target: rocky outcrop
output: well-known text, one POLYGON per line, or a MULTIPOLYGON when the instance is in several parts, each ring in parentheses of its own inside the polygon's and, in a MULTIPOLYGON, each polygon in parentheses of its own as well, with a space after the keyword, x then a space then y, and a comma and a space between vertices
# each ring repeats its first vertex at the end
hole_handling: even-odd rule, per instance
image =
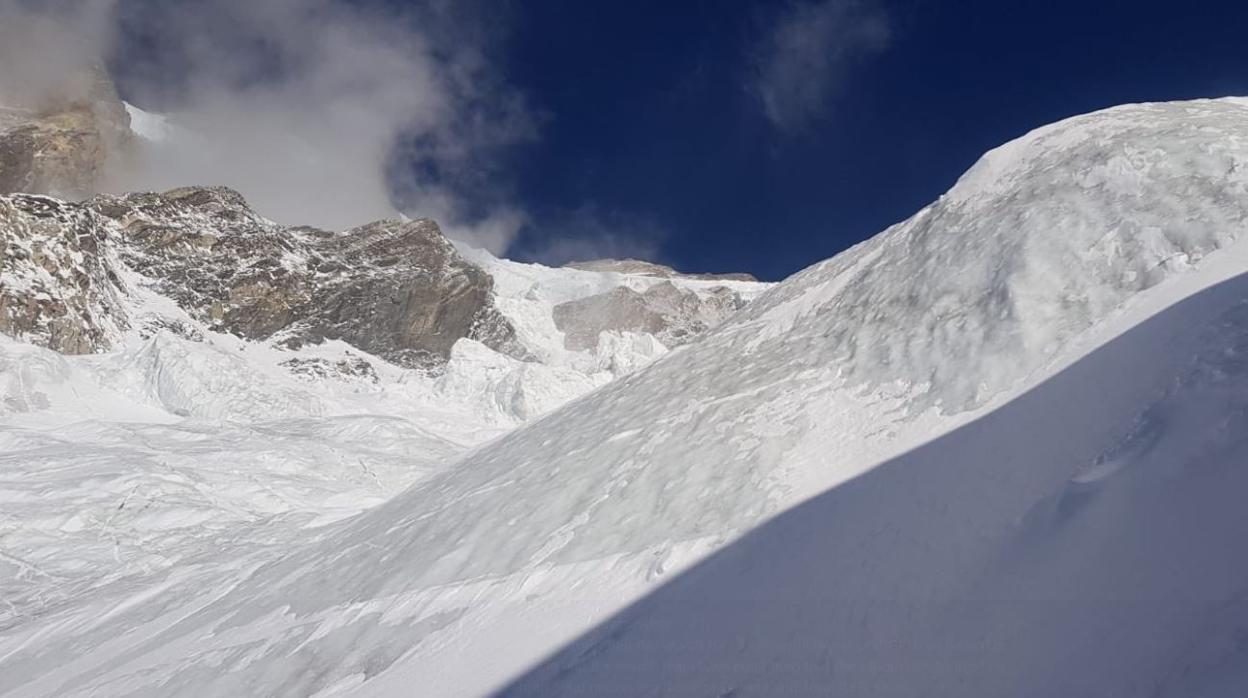
POLYGON ((727 287, 716 287, 700 295, 692 290, 679 288, 669 280, 651 286, 643 293, 627 287, 620 287, 605 293, 561 304, 554 308, 554 320, 559 330, 565 334, 565 348, 575 351, 597 349, 601 332, 612 331, 654 335, 669 349, 687 342, 723 321, 727 316, 745 304, 740 296, 727 287))
POLYGON ((222 188, 185 188, 164 193, 96 197, 87 206, 118 224, 124 242, 122 257, 129 266, 154 281, 156 291, 175 300, 184 309, 211 328, 251 339, 277 338, 290 347, 334 338, 406 367, 432 369, 445 362, 455 341, 466 336, 521 359, 525 354, 511 326, 492 306, 492 280, 484 271, 462 259, 432 220, 375 222, 343 233, 281 226, 257 215, 236 192, 222 188))
POLYGON ((455 341, 465 337, 479 341, 500 352, 523 358, 525 353, 516 339, 513 328, 492 305, 493 279, 481 269, 462 260, 434 222, 426 219, 408 222, 388 221, 373 223, 338 235, 309 231, 309 263, 319 278, 299 316, 299 326, 291 332, 291 341, 315 341, 337 338, 402 365, 421 366, 446 360, 455 341))
POLYGON ((0 107, 0 194, 19 192, 45 194, 71 199, 81 199, 98 191, 110 173, 124 166, 132 147, 129 116, 111 81, 98 66, 68 80, 63 88, 41 96, 36 101, 3 103, 0 107))
POLYGON ((337 361, 321 358, 296 358, 281 362, 295 376, 311 382, 316 382, 329 379, 346 380, 361 380, 377 384, 380 380, 374 367, 366 358, 350 355, 337 361))
POLYGON ((607 272, 664 278, 758 282, 753 275, 746 273, 726 273, 722 274, 704 273, 690 273, 680 272, 669 266, 633 259, 618 260, 614 259, 600 259, 591 261, 569 262, 565 267, 588 271, 607 272))
POLYGON ((68 354, 93 353, 107 348, 129 323, 124 302, 125 290, 115 271, 116 263, 109 228, 89 209, 39 195, 0 196, 0 332, 68 354))
MULTIPOLYGON (((5 241, 5 258, 0 268, 1 330, 70 354, 107 349, 111 330, 128 324, 119 270, 138 272, 142 284, 170 299, 194 319, 215 330, 254 340, 273 340, 290 347, 338 339, 405 367, 436 371, 445 363, 456 340, 468 337, 515 358, 529 358, 509 322, 493 306, 492 277, 461 258, 432 220, 382 221, 344 232, 284 227, 257 215, 237 192, 222 188, 184 188, 160 194, 149 193, 96 197, 80 205, 25 194, 0 198, 0 229, 5 241)), ((169 319, 138 319, 139 328, 165 328, 169 319)))
MULTIPOLYGON (((481 268, 464 260, 432 220, 382 221, 341 232, 278 225, 253 212, 241 195, 227 188, 190 187, 165 192, 98 196, 79 204, 33 195, 0 196, 0 225, 4 255, 0 262, 0 331, 67 353, 90 353, 109 349, 124 330, 132 327, 143 337, 168 331, 191 340, 203 338, 202 328, 293 348, 337 339, 404 367, 440 372, 458 339, 469 338, 521 361, 534 358, 494 303, 493 278, 481 268), (132 292, 144 287, 174 302, 190 319, 139 307, 132 292)), ((554 321, 570 351, 596 351, 601 333, 609 331, 651 335, 671 349, 714 327, 745 303, 727 286, 693 289, 657 278, 643 293, 626 286, 554 307, 554 321)))

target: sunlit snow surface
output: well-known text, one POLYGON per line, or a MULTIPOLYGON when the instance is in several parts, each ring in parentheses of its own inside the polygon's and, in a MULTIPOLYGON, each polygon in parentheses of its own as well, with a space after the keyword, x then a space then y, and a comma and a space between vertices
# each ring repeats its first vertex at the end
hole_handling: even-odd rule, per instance
MULTIPOLYGON (((1244 565, 1218 563, 1236 559, 1243 458, 1244 284, 1207 288, 1248 271, 1248 101, 1219 101, 1122 107, 1045 128, 987 155, 941 200, 878 237, 779 284, 714 333, 446 465, 414 454, 435 429, 356 431, 357 441, 334 436, 331 419, 366 401, 392 405, 389 393, 287 401, 308 413, 259 433, 248 420, 200 442, 188 421, 131 431, 93 419, 80 449, 73 424, 8 421, 2 435, 30 454, 2 469, 5 523, 62 565, 81 557, 88 573, 12 555, 16 610, 0 628, 0 690, 17 695, 475 695, 498 689, 645 594, 659 593, 512 687, 518 694, 773 695, 780 693, 866 695, 1184 695, 1243 687, 1244 565), (387 502, 337 524, 246 488, 233 501, 227 482, 275 482, 272 448, 299 453, 308 502, 368 473, 347 457, 358 448, 387 502), (139 482, 167 469, 183 499, 216 498, 238 518, 196 524, 194 507, 143 528, 139 482), (414 486, 392 497, 384 478, 407 463, 414 486), (101 559, 127 547, 126 574, 100 574, 101 559), (52 501, 85 502, 91 524, 68 521, 72 507, 52 501), (115 542, 113 511, 141 540, 115 542), (120 474, 83 482, 93 458, 120 474), (1162 520, 1153 539, 1122 527, 1162 520), (680 571, 726 545, 726 552, 683 577, 680 571)), ((134 389, 134 381, 92 383, 55 368, 40 369, 61 391, 134 389)), ((517 267, 504 311, 515 317, 549 290, 510 294, 527 283, 517 267)), ((115 367, 68 367, 104 376, 115 367)), ((547 332, 537 319, 520 334, 547 332)), ((34 351, 7 343, 4 355, 34 351)))
MULTIPOLYGON (((161 332, 147 338, 118 330, 121 348, 105 355, 69 357, 0 336, 0 631, 15 628, 92 588, 124 580, 126 584, 192 560, 287 545, 315 529, 374 507, 478 445, 651 361, 668 351, 650 335, 606 333, 596 352, 568 352, 551 318, 553 305, 625 285, 644 287, 656 279, 512 263, 469 249, 475 260, 497 276, 496 299, 540 361, 523 363, 467 339, 457 344, 443 373, 435 376, 404 370, 338 341, 291 351, 209 331, 167 299, 153 294, 144 278, 129 272, 125 282, 136 327, 151 326, 153 318, 196 330, 197 339, 161 332), (339 374, 332 367, 344 359, 367 362, 372 375, 339 374), (320 378, 290 371, 288 362, 320 362, 329 369, 320 378)), ((767 284, 738 282, 736 289, 748 298, 767 284)), ((708 283, 678 280, 695 292, 708 283)))

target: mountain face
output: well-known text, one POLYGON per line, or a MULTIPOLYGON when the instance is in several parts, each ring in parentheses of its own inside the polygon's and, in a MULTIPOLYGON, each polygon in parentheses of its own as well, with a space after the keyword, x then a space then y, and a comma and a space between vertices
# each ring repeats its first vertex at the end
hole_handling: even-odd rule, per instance
MULTIPOLYGON (((430 695, 828 695, 1241 695, 1248 570, 1242 562, 1245 286, 1248 270, 1248 100, 1229 100, 1120 107, 1046 127, 987 155, 944 197, 901 224, 768 290, 696 341, 543 417, 430 469, 408 488, 377 491, 381 504, 350 518, 292 504, 273 520, 232 518, 266 500, 237 477, 237 462, 281 463, 280 474, 327 501, 350 501, 346 492, 280 453, 286 442, 343 477, 357 452, 356 477, 386 482, 395 464, 419 454, 413 433, 340 420, 356 412, 321 406, 298 420, 211 428, 192 422, 122 425, 96 418, 50 438, 37 411, 4 424, 16 505, 66 491, 85 503, 72 521, 28 516, 5 539, 16 609, 0 638, 0 687, 21 695, 143 694, 410 695, 414 687, 430 695), (178 478, 210 477, 232 501, 221 517, 178 478), (72 563, 85 558, 107 568, 115 549, 145 564, 94 578, 72 563), (53 475, 70 471, 108 483, 98 502, 53 475), (117 481, 101 474, 146 467, 151 479, 117 481), (187 533, 202 516, 219 538, 187 533), (130 453, 131 441, 160 447, 130 453)), ((495 278, 495 303, 539 361, 522 362, 462 339, 431 389, 513 402, 572 375, 555 371, 643 345, 634 333, 600 332, 596 351, 568 351, 553 308, 609 293, 622 282, 642 296, 655 284, 732 284, 516 265, 464 252, 495 278)), ((204 354, 199 344, 161 334, 132 356, 63 358, 33 347, 0 343, 0 349, 55 409, 66 385, 121 390, 117 375, 167 376, 174 366, 253 361, 253 343, 204 354), (160 358, 161 371, 125 373, 160 358)), ((410 382, 381 393, 318 393, 318 398, 388 405, 410 382)), ((267 374, 229 389, 275 402, 267 374)))
POLYGON ((278 334, 288 347, 339 339, 404 367, 434 370, 444 364, 456 340, 469 337, 517 358, 527 357, 510 324, 491 305, 491 279, 484 271, 464 261, 432 221, 379 222, 341 233, 279 226, 256 215, 237 193, 224 189, 190 188, 155 194, 97 197, 79 205, 44 197, 16 195, 0 199, 0 225, 6 232, 5 277, 28 279, 26 286, 5 285, 3 307, 9 332, 69 354, 106 351, 121 329, 133 322, 119 301, 121 265, 147 278, 152 290, 171 299, 208 328, 248 339, 267 340, 278 334))
POLYGON ((153 290, 172 299, 211 329, 261 341, 281 334, 281 342, 290 347, 338 339, 402 366, 435 370, 449 357, 452 345, 460 338, 474 339, 518 359, 527 357, 510 324, 491 305, 492 280, 485 272, 461 259, 433 221, 379 222, 339 233, 279 226, 256 215, 237 193, 222 189, 189 188, 158 195, 142 194, 92 199, 87 206, 116 225, 125 250, 120 255, 129 267, 154 281, 153 290))
MULTIPOLYGON (((643 296, 651 286, 670 284, 692 317, 729 299, 734 308, 766 290, 765 283, 679 277, 670 280, 624 271, 590 271, 519 264, 450 242, 432 220, 379 221, 341 232, 282 225, 257 214, 239 193, 223 187, 186 187, 161 193, 94 194, 21 176, 21 187, 72 193, 79 201, 32 193, 0 194, 0 477, 25 493, 0 486, 0 636, 90 589, 128 584, 208 555, 248 555, 292 544, 311 530, 354 516, 446 467, 467 450, 647 365, 674 348, 643 328, 601 321, 590 346, 570 350, 554 318, 554 307, 623 288, 643 296)), ((182 136, 177 126, 123 104, 146 148, 182 136)), ((64 141, 67 151, 98 165, 93 137, 64 141)), ((70 167, 83 186, 97 187, 98 169, 70 167)), ((7 110, 28 125, 45 112, 7 110)), ((30 172, 18 157, 1 162, 9 172, 30 172)))
POLYGON ((337 233, 266 221, 231 189, 198 187, 70 201, 30 193, 0 196, 0 502, 0 693, 25 696, 158 695, 453 695, 828 695, 963 696, 1244 695, 1248 573, 1241 551, 1248 377, 1248 99, 1125 106, 1050 125, 987 154, 940 200, 868 241, 772 287, 740 278, 694 276, 629 259, 555 268, 513 263, 449 243, 431 221, 384 221, 337 233))
POLYGON ((0 259, 0 332, 69 354, 90 353, 106 347, 129 324, 122 300, 126 289, 114 270, 119 262, 108 238, 110 231, 91 210, 47 197, 26 195, 0 196, 0 229, 3 255, 0 259))
MULTIPOLYGON (((123 301, 140 287, 168 299, 204 329, 291 348, 337 340, 405 368, 440 373, 460 340, 471 340, 520 361, 543 361, 545 336, 526 343, 495 303, 494 279, 482 265, 466 260, 432 221, 382 221, 334 232, 278 224, 257 214, 239 193, 220 187, 189 187, 166 192, 88 196, 99 191, 116 168, 140 166, 136 148, 161 148, 181 133, 161 119, 122 103, 106 73, 95 67, 36 98, 0 97, 0 195, 20 192, 0 202, 0 232, 4 232, 6 255, 0 262, 0 330, 70 355, 113 349, 129 328, 148 336, 161 330, 192 336, 195 329, 149 310, 136 319, 123 301)), ((621 334, 659 337, 664 349, 673 348, 723 319, 761 284, 727 277, 720 278, 737 289, 705 283, 721 277, 683 275, 661 266, 633 261, 616 264, 602 262, 588 275, 569 269, 565 277, 603 279, 595 291, 573 292, 558 316, 575 336, 567 351, 597 351, 600 332, 613 333, 608 341, 619 348, 621 334), (617 313, 610 318, 590 317, 598 305, 576 309, 586 294, 614 292, 630 300, 644 296, 642 313, 617 313), (683 283, 650 290, 663 277, 683 283)))
MULTIPOLYGON (((336 233, 301 227, 283 227, 256 214, 239 194, 225 188, 190 188, 167 192, 95 197, 79 204, 31 195, 0 196, 0 226, 5 232, 5 256, 0 264, 6 282, 0 289, 0 330, 67 354, 95 353, 111 348, 126 327, 160 324, 159 319, 131 317, 121 299, 128 291, 120 278, 133 271, 143 278, 135 282, 172 301, 207 329, 253 340, 272 340, 290 348, 337 339, 402 367, 439 372, 459 339, 468 339, 520 361, 537 357, 517 336, 511 322, 494 305, 493 279, 487 271, 465 260, 431 220, 383 221, 336 233)), ((640 293, 623 285, 603 294, 562 303, 552 313, 570 351, 595 350, 603 331, 655 335, 666 347, 675 347, 718 323, 743 304, 740 293, 718 285, 702 293, 657 281, 640 293)), ((165 323, 163 328, 178 332, 178 325, 165 323)))

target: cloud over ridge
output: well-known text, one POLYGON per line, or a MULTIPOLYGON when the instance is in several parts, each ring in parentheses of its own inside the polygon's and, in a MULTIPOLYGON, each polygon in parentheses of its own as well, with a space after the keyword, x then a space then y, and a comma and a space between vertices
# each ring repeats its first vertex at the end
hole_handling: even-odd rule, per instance
POLYGON ((504 249, 525 217, 510 202, 489 161, 498 149, 536 137, 536 122, 522 95, 499 76, 491 52, 505 37, 496 11, 487 25, 475 2, 455 3, 433 0, 402 6, 362 5, 335 0, 220 0, 215 2, 138 0, 91 2, 84 0, 0 0, 1 93, 31 92, 88 63, 107 61, 124 95, 139 106, 171 115, 177 136, 145 151, 142 164, 107 184, 110 189, 160 189, 193 184, 226 185, 239 189, 263 214, 285 222, 339 229, 402 213, 437 218, 451 233, 497 251, 504 249))

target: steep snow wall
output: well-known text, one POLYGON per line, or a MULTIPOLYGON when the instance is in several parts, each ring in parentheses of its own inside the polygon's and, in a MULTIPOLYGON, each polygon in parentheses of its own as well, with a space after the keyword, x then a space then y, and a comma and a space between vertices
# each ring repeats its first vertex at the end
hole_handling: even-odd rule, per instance
POLYGON ((771 520, 588 634, 503 691, 506 697, 720 695, 959 697, 970 696, 1236 696, 1248 693, 1243 633, 1248 632, 1248 560, 1241 552, 1248 511, 1241 503, 1248 479, 1248 275, 1241 275, 1170 307, 1002 407, 771 520))

